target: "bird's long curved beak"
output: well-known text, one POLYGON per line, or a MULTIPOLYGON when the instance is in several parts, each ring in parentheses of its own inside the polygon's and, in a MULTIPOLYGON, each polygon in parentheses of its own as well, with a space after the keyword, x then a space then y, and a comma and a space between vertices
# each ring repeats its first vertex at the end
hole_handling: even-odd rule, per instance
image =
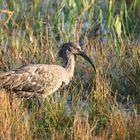
POLYGON ((94 65, 92 60, 91 59, 86 53, 87 52, 82 51, 78 54, 87 60, 92 66, 95 72, 96 72, 96 70, 95 65, 94 65))

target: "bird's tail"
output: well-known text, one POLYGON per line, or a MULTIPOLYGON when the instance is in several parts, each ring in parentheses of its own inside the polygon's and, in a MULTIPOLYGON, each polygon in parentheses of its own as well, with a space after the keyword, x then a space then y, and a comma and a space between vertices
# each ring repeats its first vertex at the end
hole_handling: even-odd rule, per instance
POLYGON ((12 70, 11 72, 7 72, 0 74, 0 88, 4 87, 6 83, 8 83, 10 79, 11 82, 10 78, 11 76, 14 72, 12 70))

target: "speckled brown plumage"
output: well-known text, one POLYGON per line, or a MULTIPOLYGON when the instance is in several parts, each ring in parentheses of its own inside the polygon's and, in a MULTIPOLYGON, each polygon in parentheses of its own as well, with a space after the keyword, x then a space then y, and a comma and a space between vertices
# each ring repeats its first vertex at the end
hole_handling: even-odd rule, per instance
POLYGON ((18 68, 18 69, 0 74, 0 87, 5 89, 11 91, 17 95, 18 95, 22 97, 32 97, 36 94, 43 96, 45 98, 49 95, 53 93, 59 89, 62 85, 68 85, 69 81, 72 79, 74 70, 74 55, 81 55, 91 63, 94 69, 95 69, 94 65, 88 56, 83 52, 79 46, 79 45, 72 43, 67 43, 63 44, 59 52, 60 57, 62 57, 64 61, 65 64, 64 67, 57 65, 52 65, 40 64, 30 65, 18 68))

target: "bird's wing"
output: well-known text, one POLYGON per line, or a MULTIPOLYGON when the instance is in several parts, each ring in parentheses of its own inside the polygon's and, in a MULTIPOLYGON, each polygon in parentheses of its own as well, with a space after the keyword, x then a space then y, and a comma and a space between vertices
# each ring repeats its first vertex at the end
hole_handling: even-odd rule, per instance
POLYGON ((45 90, 50 92, 50 89, 53 92, 59 88, 61 86, 62 82, 61 77, 60 79, 59 68, 57 65, 55 67, 50 65, 31 65, 29 66, 28 66, 18 69, 14 71, 7 72, 2 74, 0 74, 0 87, 2 87, 6 89, 11 89, 14 91, 19 91, 36 92, 40 92, 40 93, 44 91, 45 90), (51 89, 52 88, 53 88, 55 89, 51 89))

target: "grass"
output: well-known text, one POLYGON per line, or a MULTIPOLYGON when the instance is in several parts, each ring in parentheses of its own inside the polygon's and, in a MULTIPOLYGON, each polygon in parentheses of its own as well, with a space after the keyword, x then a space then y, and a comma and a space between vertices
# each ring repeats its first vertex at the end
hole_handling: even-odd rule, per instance
MULTIPOLYGON (((140 121, 139 117, 140 107, 140 61, 139 63, 140 48, 138 32, 139 28, 139 18, 137 18, 137 12, 139 8, 137 4, 139 0, 134 0, 130 7, 125 2, 115 3, 115 1, 108 1, 107 6, 107 10, 108 16, 104 18, 104 10, 100 6, 100 1, 77 1, 71 0, 68 2, 64 0, 61 2, 46 5, 48 14, 45 20, 41 16, 41 2, 38 0, 32 4, 30 18, 25 14, 28 12, 21 12, 20 10, 20 1, 12 2, 11 1, 9 9, 0 12, 5 15, 4 19, 0 20, 0 72, 7 71, 18 67, 22 65, 41 63, 54 64, 61 64, 61 62, 57 56, 60 44, 66 41, 80 42, 85 41, 84 47, 94 60, 97 70, 97 74, 94 73, 90 65, 78 57, 76 61, 75 77, 67 88, 61 90, 53 95, 48 97, 41 107, 39 107, 35 100, 30 101, 21 99, 14 98, 5 91, 1 90, 0 95, 0 139, 53 139, 51 140, 64 139, 84 140, 93 139, 106 140, 111 139, 113 140, 140 139, 140 121), (72 100, 70 104, 67 104, 67 98, 72 100), (85 22, 87 22, 89 26, 85 27, 85 22), (103 19, 107 18, 107 24, 103 19), (104 30, 104 23, 106 27, 104 30)), ((21 10, 25 10, 23 5, 21 10)))

